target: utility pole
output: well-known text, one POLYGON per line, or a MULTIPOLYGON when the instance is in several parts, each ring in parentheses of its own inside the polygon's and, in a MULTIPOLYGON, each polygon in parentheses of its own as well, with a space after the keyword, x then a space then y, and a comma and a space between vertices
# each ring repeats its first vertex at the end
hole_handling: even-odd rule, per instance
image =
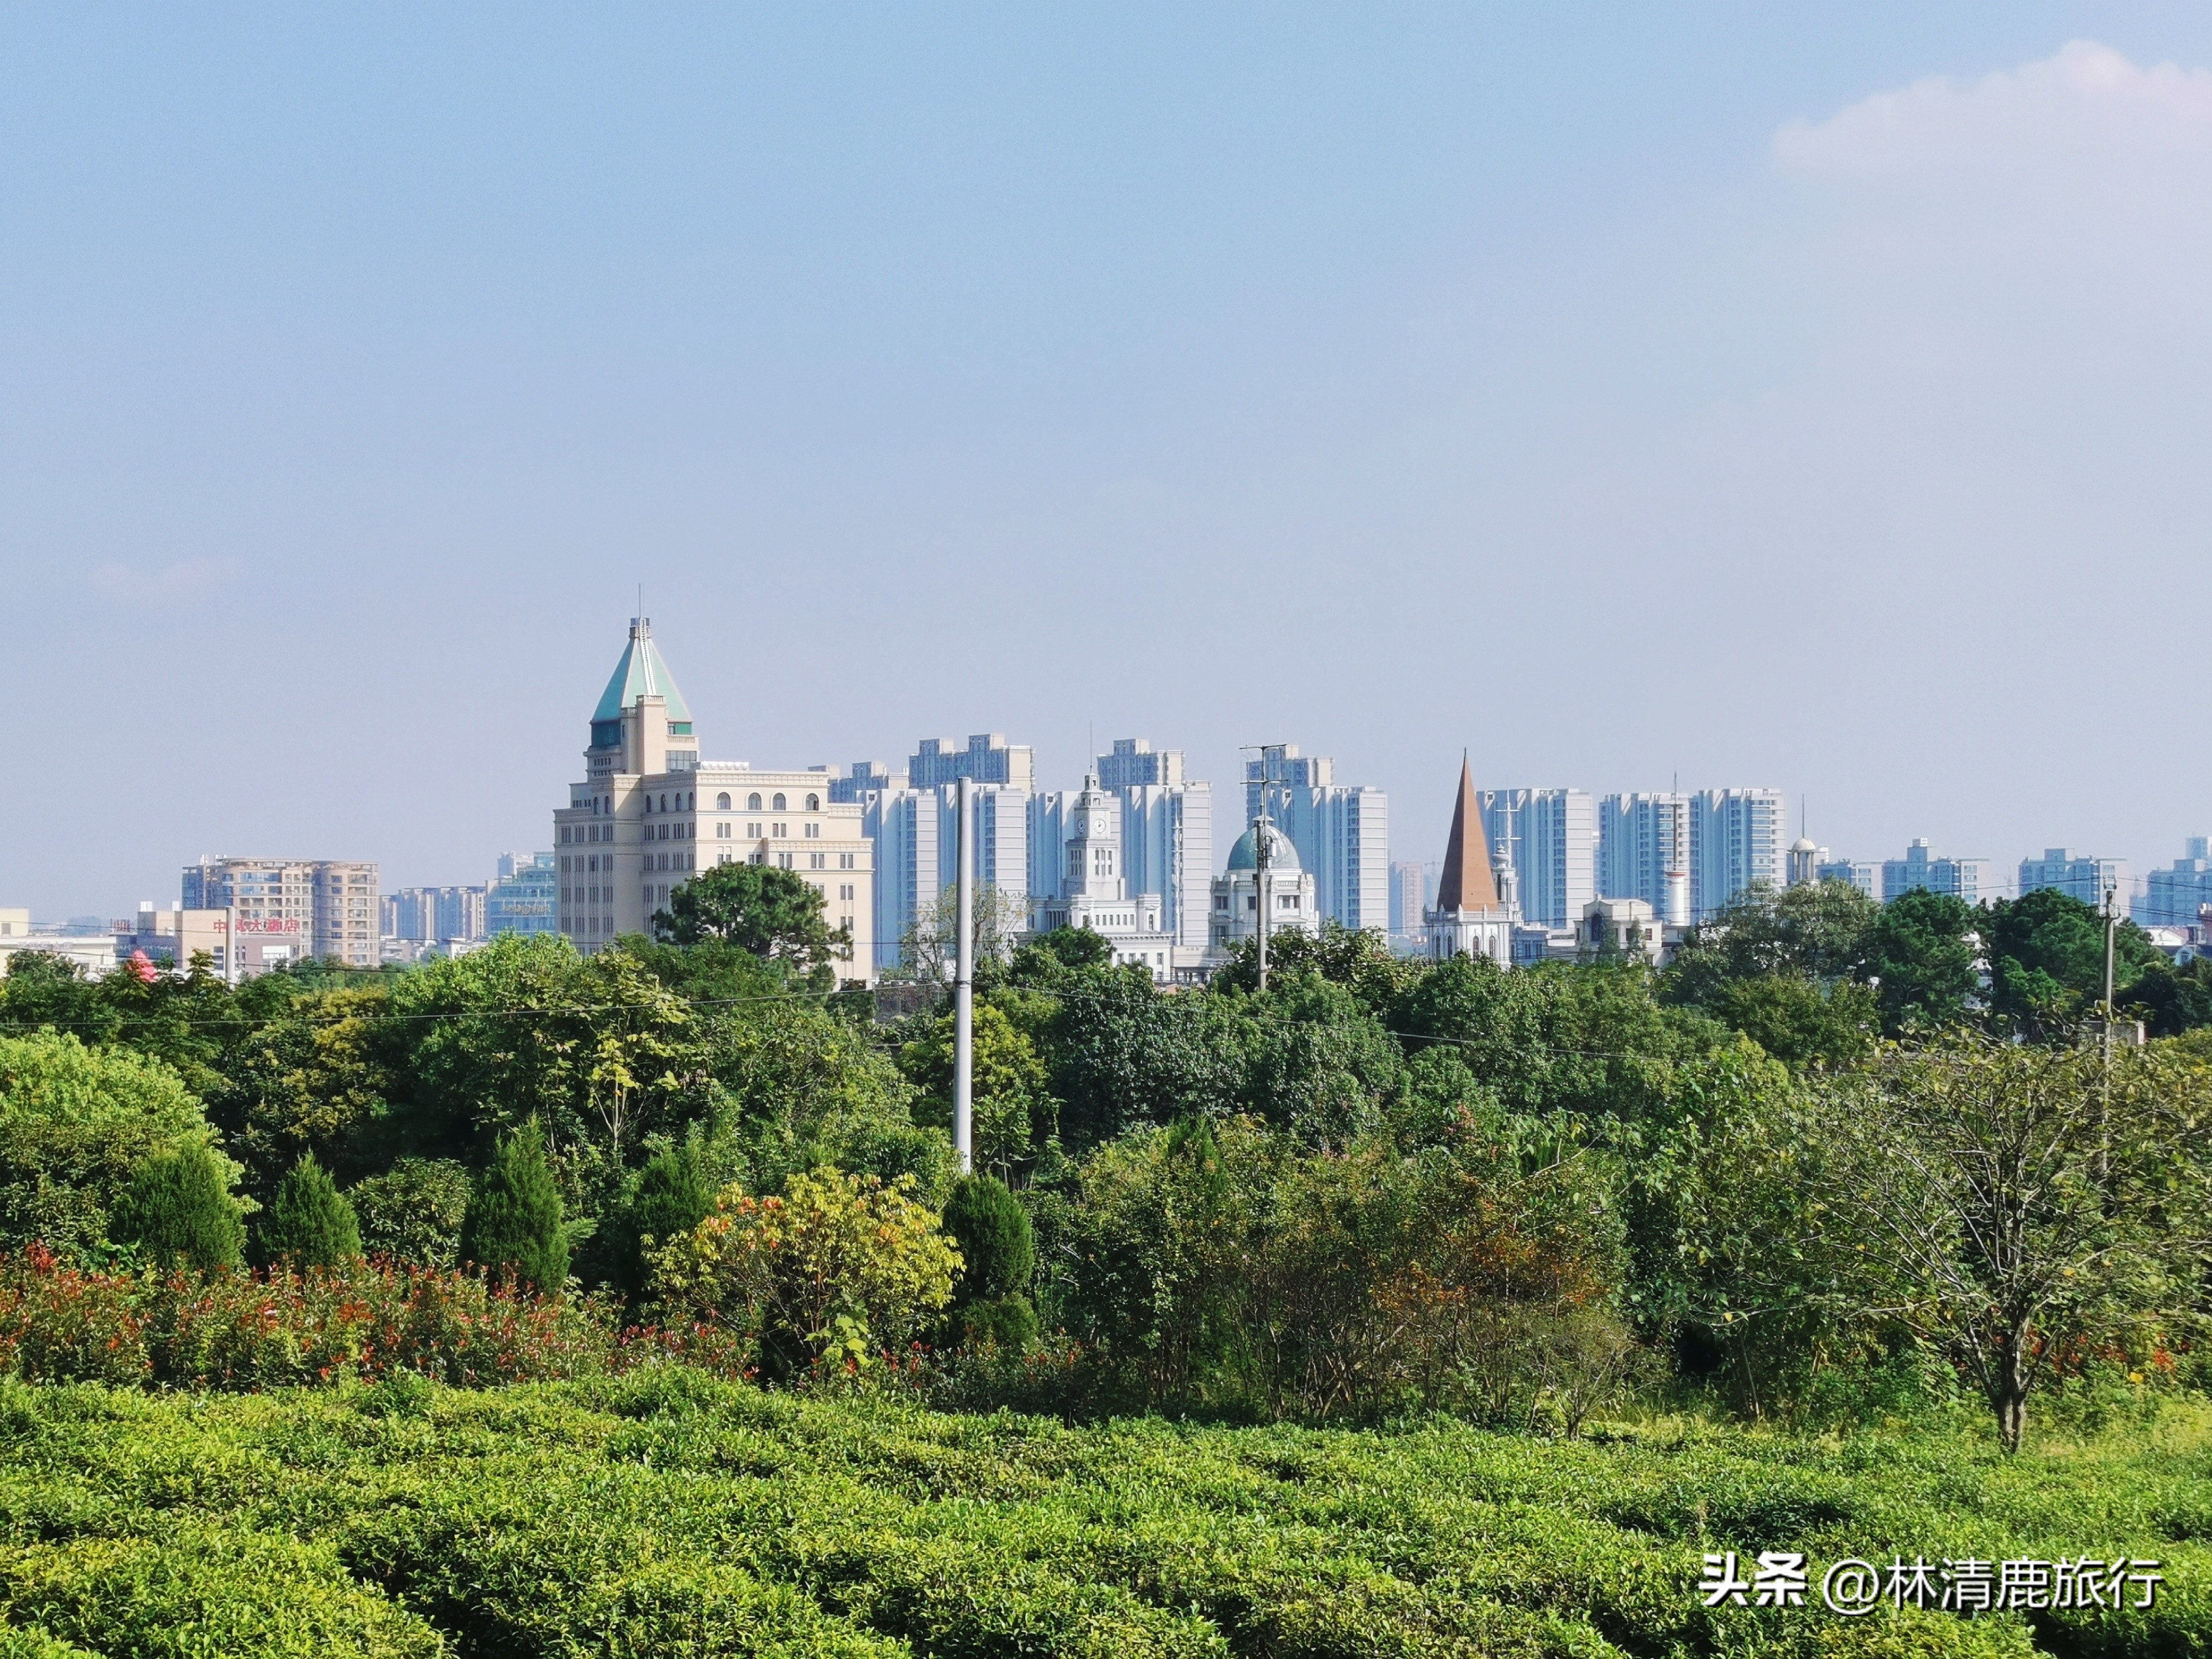
POLYGON ((1257 970, 1258 989, 1262 994, 1267 991, 1268 980, 1269 887, 1270 852, 1269 841, 1270 823, 1267 811, 1263 784, 1261 813, 1255 824, 1255 898, 1259 920, 1257 935, 1257 970))
POLYGON ((957 780, 956 899, 957 915, 956 928, 954 1142, 960 1170, 963 1175, 972 1173, 972 1009, 974 931, 971 830, 971 780, 964 774, 957 780))
POLYGON ((2102 1095, 2100 1127, 2099 1179, 2101 1186, 2109 1176, 2110 1108, 2112 1082, 2116 938, 2118 923, 2116 885, 2107 885, 2105 895, 2105 945, 2102 1033, 2102 1095))
POLYGON ((1270 865, 1269 831, 1271 825, 1267 809, 1267 791, 1270 780, 1267 775, 1267 757, 1270 748, 1281 748, 1281 744, 1246 744, 1239 747, 1257 750, 1261 757, 1259 763, 1260 810, 1252 827, 1255 839, 1255 896, 1258 918, 1257 941, 1257 989, 1263 994, 1267 989, 1268 972, 1267 952, 1270 891, 1268 875, 1270 865))

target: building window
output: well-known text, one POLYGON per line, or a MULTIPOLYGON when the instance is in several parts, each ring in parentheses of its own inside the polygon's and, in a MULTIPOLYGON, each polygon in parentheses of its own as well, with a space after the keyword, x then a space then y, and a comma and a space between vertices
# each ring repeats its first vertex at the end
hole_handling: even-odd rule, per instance
POLYGON ((788 870, 793 868, 793 855, 787 852, 778 854, 778 867, 788 870))
POLYGON ((842 884, 839 890, 839 896, 842 901, 849 902, 854 899, 855 894, 854 885, 851 884, 842 884))
POLYGON ((845 869, 852 869, 856 867, 855 854, 849 852, 839 854, 839 867, 845 869))
POLYGON ((732 827, 726 821, 716 823, 716 835, 718 838, 724 839, 730 838, 732 827))
POLYGON ((771 838, 779 839, 787 838, 787 823, 777 823, 771 825, 771 838))
POLYGON ((716 798, 716 805, 718 810, 726 811, 732 810, 732 796, 726 792, 719 793, 716 798))
POLYGON ((747 800, 747 810, 751 811, 762 810, 763 798, 757 792, 749 794, 747 800))
POLYGON ((819 853, 809 854, 810 863, 808 867, 815 869, 826 868, 826 855, 819 853))
POLYGON ((786 810, 787 801, 784 794, 778 793, 774 796, 772 806, 772 810, 780 811, 786 810))
POLYGON ((804 835, 805 838, 819 838, 820 828, 818 823, 810 822, 805 825, 804 835))
POLYGON ((810 793, 805 797, 805 810, 811 812, 820 811, 820 798, 818 794, 810 793))
POLYGON ((749 823, 746 827, 746 839, 757 839, 761 833, 761 825, 757 823, 749 823))

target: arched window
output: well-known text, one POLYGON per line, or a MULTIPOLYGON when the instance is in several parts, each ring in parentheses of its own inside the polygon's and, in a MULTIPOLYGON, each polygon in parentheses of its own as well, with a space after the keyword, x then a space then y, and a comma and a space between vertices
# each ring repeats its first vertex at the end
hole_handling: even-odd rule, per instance
POLYGON ((753 793, 748 795, 747 806, 749 811, 761 811, 763 805, 763 797, 757 793, 753 793))
POLYGON ((787 809, 787 801, 784 794, 778 793, 774 796, 772 810, 781 811, 787 809))
POLYGON ((718 810, 727 811, 732 809, 732 797, 727 792, 722 792, 716 796, 716 805, 718 810))
POLYGON ((805 799, 805 810, 809 811, 817 811, 820 810, 820 797, 814 793, 809 793, 805 799))

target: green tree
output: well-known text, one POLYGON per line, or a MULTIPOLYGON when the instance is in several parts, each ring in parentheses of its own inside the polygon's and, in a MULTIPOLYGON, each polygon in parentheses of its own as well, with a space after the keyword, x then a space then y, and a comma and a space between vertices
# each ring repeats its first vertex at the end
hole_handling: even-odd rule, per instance
POLYGON ((568 1248, 559 1190, 547 1158, 543 1133, 533 1121, 501 1138, 490 1162, 477 1178, 461 1226, 460 1249, 464 1260, 494 1275, 511 1270, 522 1283, 547 1295, 559 1294, 568 1275, 568 1248))
POLYGON ((137 1245, 150 1259, 164 1266, 209 1272, 240 1265, 245 1235, 240 1207, 229 1189, 234 1173, 199 1140, 185 1140, 173 1151, 158 1155, 140 1170, 115 1206, 111 1229, 117 1242, 137 1245))
MULTIPOLYGON (((2057 1032, 2094 1011, 2103 997, 2105 920, 2097 908, 2056 889, 2039 889, 2014 900, 1996 900, 1984 908, 1981 921, 1982 939, 1991 978, 1991 1011, 2031 1032, 2057 1032)), ((2125 990, 2159 953, 2138 926, 2124 920, 2115 942, 2116 989, 2125 990)))
POLYGON ((990 1176, 973 1176, 958 1182, 944 1211, 943 1226, 957 1246, 963 1265, 957 1281, 953 1316, 969 1348, 991 1347, 1018 1355, 1035 1340, 1038 1322, 1029 1292, 1036 1261, 1033 1227, 1025 1209, 1003 1183, 990 1176))
POLYGON ((2212 958, 2199 957, 2179 967, 2162 960, 2148 963, 2132 986, 2115 999, 2122 1015, 2144 1020, 2152 1036, 2165 1038, 2212 1026, 2212 958))
POLYGON ((1937 1030, 1965 1020, 1978 988, 1978 910, 1956 896, 1916 888, 1883 906, 1869 938, 1864 973, 1876 992, 1884 1032, 1894 1036, 1912 1030, 1937 1030))
POLYGON ((96 986, 76 963, 46 951, 21 951, 9 958, 4 980, 0 980, 0 1019, 8 1033, 20 1035, 46 1030, 72 1036, 89 1047, 116 1042, 123 1026, 119 1011, 100 998, 96 986))
MULTIPOLYGON (((1426 971, 1425 964, 1393 957, 1385 935, 1376 930, 1349 930, 1335 921, 1327 921, 1317 935, 1297 930, 1271 934, 1269 944, 1270 982, 1311 974, 1352 990, 1370 1010, 1380 1013, 1426 971)), ((1219 991, 1257 989, 1257 939, 1242 940, 1208 983, 1219 991)))
POLYGON ((1308 1145, 1340 1148, 1376 1130, 1404 1083, 1406 1066, 1401 1048, 1351 986, 1307 969, 1273 980, 1268 993, 1243 1000, 1241 1011, 1249 1024, 1243 1106, 1267 1121, 1291 1130, 1308 1145))
POLYGON ((732 862, 698 872, 674 889, 666 908, 655 914, 652 924, 655 936, 680 946, 720 939, 762 960, 785 965, 799 981, 827 990, 835 985, 836 963, 850 960, 850 930, 827 927, 824 893, 795 872, 763 865, 732 862))
POLYGON ((1011 974, 1017 981, 1049 986, 1066 973, 1103 969, 1110 964, 1113 951, 1109 939, 1092 930, 1062 926, 1030 938, 1014 950, 1011 974))
POLYGON ((363 1252, 355 1210, 312 1153, 307 1153, 288 1172, 255 1228, 257 1249, 264 1264, 289 1263, 300 1267, 334 1267, 359 1258, 363 1252))
POLYGON ((200 1103, 168 1066, 125 1049, 88 1048, 74 1035, 40 1030, 21 1037, 0 1037, 0 1250, 16 1250, 37 1240, 64 1254, 94 1251, 110 1241, 110 1213, 137 1171, 156 1157, 210 1136, 200 1103))
POLYGON ((1152 984, 1149 970, 1133 966, 1097 975, 1082 985, 1066 985, 1057 993, 1063 1006, 1046 1057, 1052 1092, 1061 1101, 1060 1133, 1072 1146, 1085 1146, 1107 1140, 1133 1127, 1165 1124, 1191 1115, 1218 1115, 1234 1111, 1245 1084, 1246 1022, 1231 998, 1162 992, 1152 984))
POLYGON ((661 1151, 638 1171, 614 1230, 612 1263, 615 1285, 635 1304, 642 1298, 649 1281, 651 1254, 697 1225, 711 1212, 713 1198, 696 1144, 661 1151))
POLYGON ((957 1183, 944 1211, 943 1225, 959 1248, 964 1265, 957 1283, 957 1298, 963 1303, 1027 1293, 1036 1262, 1033 1229, 1026 1211, 1003 1182, 986 1174, 964 1177, 957 1183))
POLYGON ((1777 1058, 1796 1066, 1810 1063, 1845 1064, 1863 1055, 1872 1047, 1878 1030, 1878 1008, 1870 989, 1850 981, 1837 981, 1825 988, 1809 979, 1779 974, 1723 981, 1705 1004, 1706 1012, 1748 1036, 1777 1058))
MULTIPOLYGON (((1030 1038, 995 1005, 982 1001, 973 1008, 971 1062, 972 1125, 975 1160, 984 1168, 1005 1173, 1024 1161, 1055 1130, 1056 1103, 1048 1092, 1045 1066, 1030 1038)), ((933 1106, 929 1121, 947 1127, 951 1121, 955 1038, 953 1017, 942 1016, 924 1037, 902 1046, 899 1068, 925 1093, 933 1106)))
POLYGON ((358 1181, 346 1194, 356 1214, 364 1252, 402 1264, 449 1270, 460 1264, 459 1239, 472 1186, 467 1169, 459 1162, 409 1158, 398 1159, 388 1171, 358 1181))
POLYGON ((1675 1000, 1706 1006, 1727 981, 1786 976, 1823 984, 1860 975, 1881 907, 1850 884, 1829 881, 1778 890, 1759 882, 1727 902, 1696 927, 1668 972, 1668 994, 1675 1000))
POLYGON ((961 1257, 931 1210, 914 1200, 909 1183, 893 1183, 826 1168, 791 1176, 779 1195, 755 1199, 733 1184, 717 1196, 713 1213, 654 1255, 653 1293, 668 1308, 758 1334, 763 1370, 772 1381, 791 1380, 812 1367, 833 1374, 868 1370, 884 1349, 897 1350, 949 1301, 961 1257))
POLYGON ((1830 1079, 1801 1103, 1740 1120, 1700 1193, 1685 1241, 1699 1258, 1727 1261, 1730 1318, 1797 1322, 1822 1314, 1842 1326, 1901 1328, 1978 1385, 2008 1450, 2023 1443, 2031 1396, 2069 1365, 2097 1352, 2148 1355, 2194 1319, 2212 1227, 2212 1165, 2202 1151, 2212 1119, 2212 1093, 2203 1072, 2159 1049, 2117 1056, 2108 1104, 2098 1051, 2007 1042, 1956 1030, 1929 1049, 1888 1049, 1869 1073, 1830 1079))
POLYGON ((264 1201, 304 1155, 344 1177, 374 1168, 387 1122, 387 1099, 393 1091, 387 993, 381 986, 300 994, 275 1017, 241 1037, 224 1060, 225 1078, 210 1097, 210 1113, 246 1169, 248 1188, 264 1201))

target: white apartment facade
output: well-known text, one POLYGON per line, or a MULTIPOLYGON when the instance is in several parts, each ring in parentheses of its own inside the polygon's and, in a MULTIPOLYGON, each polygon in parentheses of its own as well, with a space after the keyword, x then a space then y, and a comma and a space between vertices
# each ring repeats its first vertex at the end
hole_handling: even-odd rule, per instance
POLYGON ((1486 839, 1515 868, 1522 914, 1527 922, 1556 929, 1571 928, 1582 921, 1585 907, 1596 896, 1597 817, 1595 799, 1585 791, 1570 788, 1523 788, 1479 791, 1486 839))

